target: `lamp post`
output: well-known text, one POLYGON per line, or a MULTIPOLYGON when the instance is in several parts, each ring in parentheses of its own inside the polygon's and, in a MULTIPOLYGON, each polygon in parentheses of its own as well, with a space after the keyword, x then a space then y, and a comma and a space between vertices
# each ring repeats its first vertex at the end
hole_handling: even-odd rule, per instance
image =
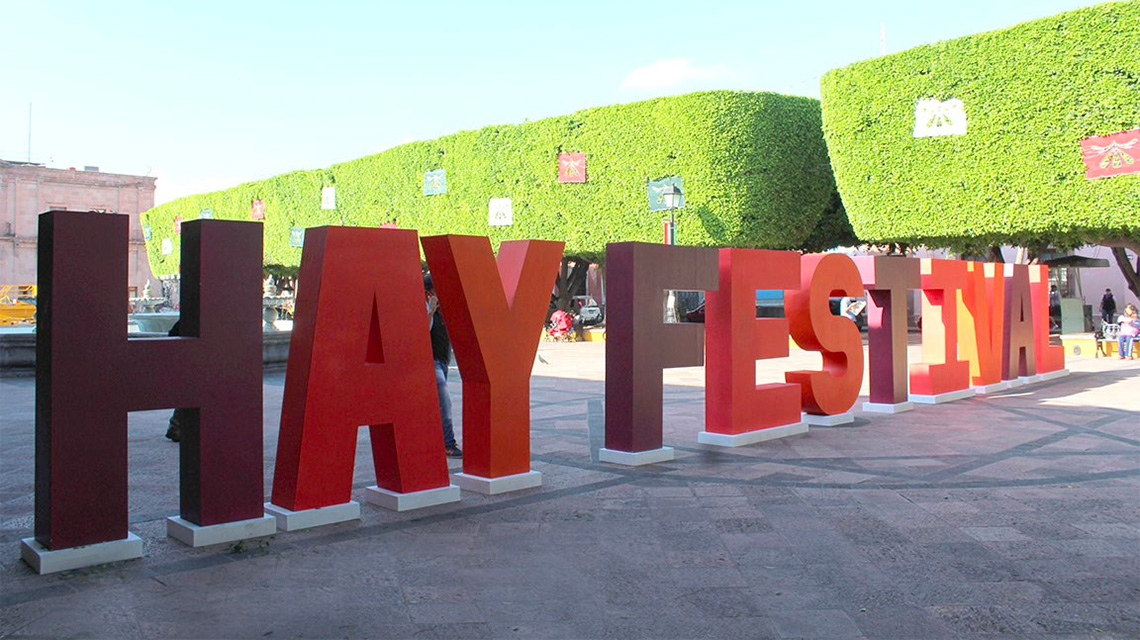
POLYGON ((676 209, 680 207, 682 200, 682 190, 676 185, 671 183, 665 185, 661 193, 662 201, 670 215, 668 240, 667 244, 676 245, 676 222, 675 213, 676 209))
MULTIPOLYGON (((675 212, 681 203, 682 191, 677 185, 670 183, 665 185, 661 193, 663 202, 670 215, 667 240, 667 244, 676 245, 676 223, 675 212)), ((674 323, 679 321, 679 316, 677 309, 676 292, 669 289, 666 301, 665 316, 664 320, 668 323, 674 323)))

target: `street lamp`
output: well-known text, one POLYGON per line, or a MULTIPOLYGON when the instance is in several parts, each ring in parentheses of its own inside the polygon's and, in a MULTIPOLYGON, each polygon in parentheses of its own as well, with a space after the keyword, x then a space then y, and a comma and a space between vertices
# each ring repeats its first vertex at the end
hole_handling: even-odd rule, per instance
POLYGON ((672 245, 676 245, 676 226, 675 211, 682 203, 682 191, 676 184, 670 183, 664 186, 661 193, 662 200, 666 208, 670 214, 669 233, 668 244, 672 245))
MULTIPOLYGON (((670 215, 669 226, 668 245, 676 245, 676 222, 675 213, 682 201, 682 191, 675 183, 667 183, 663 188, 661 193, 662 201, 670 215)), ((677 309, 676 292, 668 289, 665 310, 665 322, 674 323, 680 321, 677 309)))

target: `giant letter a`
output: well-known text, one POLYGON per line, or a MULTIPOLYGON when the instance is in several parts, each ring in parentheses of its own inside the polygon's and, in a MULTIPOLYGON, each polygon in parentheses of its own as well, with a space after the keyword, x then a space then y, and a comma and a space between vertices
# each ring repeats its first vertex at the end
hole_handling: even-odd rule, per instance
MULTIPOLYGON (((350 504, 358 427, 369 426, 377 487, 391 495, 443 489, 435 500, 418 501, 417 506, 455 501, 459 489, 450 492, 429 337, 429 319, 424 299, 416 231, 411 230, 322 227, 307 230, 299 280, 299 296, 286 377, 272 503, 293 512, 350 504)), ((288 530, 329 523, 355 516, 331 518, 316 514, 294 518, 276 509, 280 527, 288 530)), ((402 503, 375 501, 402 510, 402 503)))

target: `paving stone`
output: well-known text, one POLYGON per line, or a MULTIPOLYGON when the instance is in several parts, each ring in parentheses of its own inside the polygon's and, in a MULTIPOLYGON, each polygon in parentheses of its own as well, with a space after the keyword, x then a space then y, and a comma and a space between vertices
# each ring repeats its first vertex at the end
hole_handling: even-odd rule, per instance
MULTIPOLYGON (((1021 638, 1039 640, 1136 638, 1140 581, 1140 398, 1105 391, 1104 383, 1134 384, 1140 364, 1077 360, 1073 375, 1037 390, 924 408, 908 414, 862 417, 856 429, 817 429, 804 436, 717 452, 694 441, 703 424, 701 368, 665 372, 666 443, 678 452, 671 463, 632 468, 595 462, 589 450, 602 416, 602 345, 543 343, 544 366, 532 383, 534 468, 544 473, 542 488, 494 497, 464 493, 461 502, 403 514, 365 507, 360 521, 271 536, 249 545, 189 548, 166 537, 164 518, 177 510, 178 447, 162 438, 168 411, 140 412, 129 417, 131 530, 144 538, 144 559, 38 577, 10 550, 33 529, 34 383, 0 378, 0 541, 11 553, 0 555, 0 637, 533 638, 1021 638)), ((284 376, 265 376, 265 487, 271 487, 284 376)), ((367 431, 358 434, 353 496, 375 482, 367 431)), ((812 354, 796 352, 779 366, 812 367, 812 354)), ((763 361, 756 366, 776 381, 784 370, 763 361)), ((462 394, 458 379, 451 387, 458 414, 462 394)))

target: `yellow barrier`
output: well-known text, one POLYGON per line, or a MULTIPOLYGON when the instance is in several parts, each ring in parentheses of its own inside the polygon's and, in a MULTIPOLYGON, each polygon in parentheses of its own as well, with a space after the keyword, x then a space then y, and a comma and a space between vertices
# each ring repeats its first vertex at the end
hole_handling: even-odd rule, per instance
POLYGON ((13 326, 34 324, 36 308, 35 301, 37 294, 37 285, 25 284, 23 285, 0 285, 0 326, 13 326))

